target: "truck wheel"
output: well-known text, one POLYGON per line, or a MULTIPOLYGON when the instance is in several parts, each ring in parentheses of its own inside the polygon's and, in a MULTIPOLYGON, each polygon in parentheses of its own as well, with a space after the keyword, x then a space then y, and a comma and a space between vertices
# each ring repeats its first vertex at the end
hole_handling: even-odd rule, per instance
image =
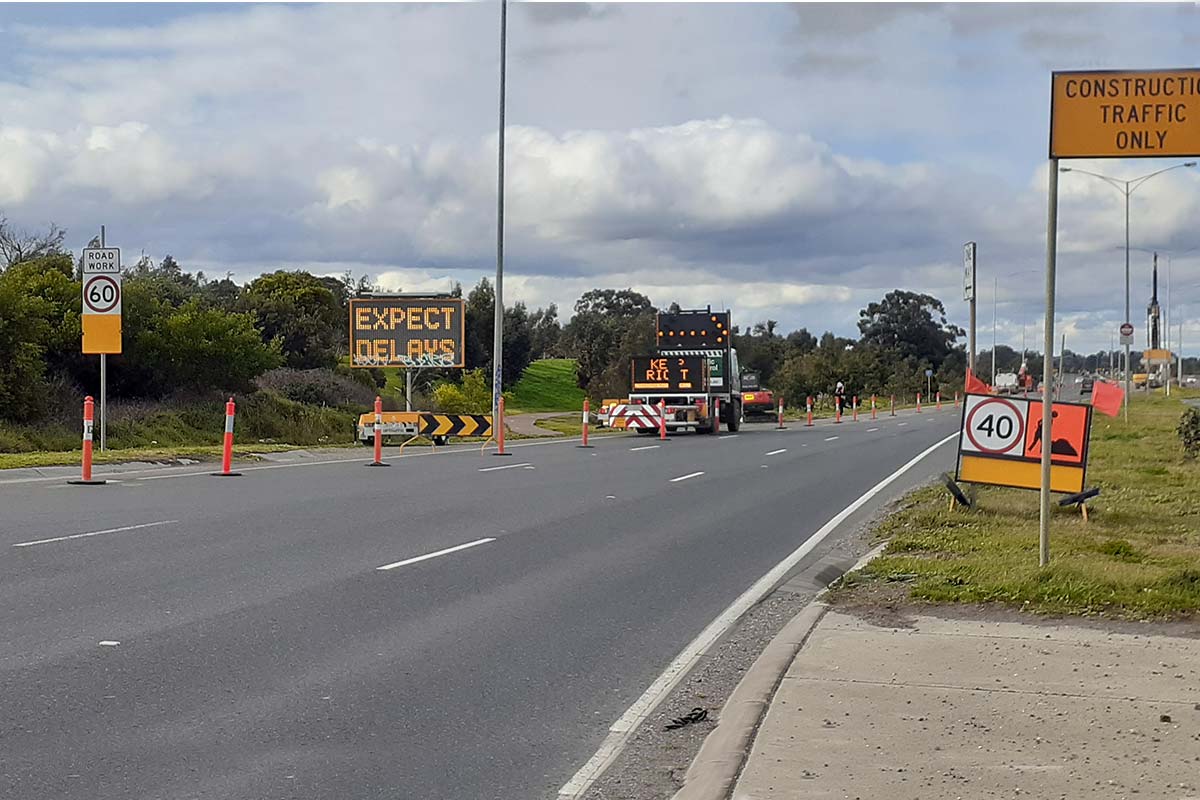
POLYGON ((742 410, 740 403, 733 403, 730 408, 730 412, 728 430, 735 433, 740 429, 742 410))

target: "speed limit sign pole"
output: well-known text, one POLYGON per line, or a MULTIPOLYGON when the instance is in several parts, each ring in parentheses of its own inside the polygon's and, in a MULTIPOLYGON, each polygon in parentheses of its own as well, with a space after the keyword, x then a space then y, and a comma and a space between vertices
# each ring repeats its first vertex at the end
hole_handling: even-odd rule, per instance
POLYGON ((119 248, 106 248, 105 243, 105 228, 101 226, 99 246, 89 246, 83 250, 82 293, 82 353, 100 355, 100 385, 99 389, 100 407, 100 451, 106 450, 107 396, 107 354, 121 354, 122 300, 120 253, 119 248))

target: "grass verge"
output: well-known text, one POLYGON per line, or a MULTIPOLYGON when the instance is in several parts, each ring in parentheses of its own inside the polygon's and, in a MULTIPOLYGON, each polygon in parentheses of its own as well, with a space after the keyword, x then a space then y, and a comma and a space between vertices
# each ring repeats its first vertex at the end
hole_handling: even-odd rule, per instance
POLYGON ((948 509, 948 493, 940 486, 921 489, 908 497, 900 510, 883 521, 877 534, 889 542, 883 555, 847 578, 831 597, 836 602, 852 602, 887 584, 905 586, 910 600, 933 603, 1001 603, 1031 611, 1144 619, 1194 616, 1200 608, 1200 464, 1185 459, 1175 429, 1184 408, 1178 397, 1134 398, 1129 423, 1099 415, 1094 416, 1087 485, 1101 487, 1101 495, 1089 503, 1090 521, 1085 523, 1077 509, 1052 506, 1051 563, 1046 569, 1038 566, 1038 493, 997 487, 978 487, 976 508, 970 510, 948 509))
MULTIPOLYGON (((538 419, 534 422, 535 426, 560 434, 577 437, 582 435, 582 423, 580 414, 564 414, 566 415, 538 419)), ((607 428, 599 428, 593 425, 589 427, 589 437, 626 433, 626 431, 607 428)))
POLYGON ((512 399, 507 404, 507 410, 511 413, 564 411, 580 411, 585 394, 577 385, 574 359, 545 359, 533 362, 526 368, 511 394, 512 399))

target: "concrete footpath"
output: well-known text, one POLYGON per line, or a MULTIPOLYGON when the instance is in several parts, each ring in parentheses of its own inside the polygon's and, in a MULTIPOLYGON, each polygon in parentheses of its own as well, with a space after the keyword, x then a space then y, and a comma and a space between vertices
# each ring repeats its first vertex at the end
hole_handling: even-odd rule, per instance
POLYGON ((819 616, 780 680, 730 794, 727 781, 707 780, 705 759, 716 765, 722 754, 702 751, 677 798, 731 797, 735 800, 798 800, 802 798, 920 799, 949 798, 1143 798, 1200 799, 1200 639, 1152 633, 1116 633, 1086 626, 916 616, 889 628, 832 609, 819 616))

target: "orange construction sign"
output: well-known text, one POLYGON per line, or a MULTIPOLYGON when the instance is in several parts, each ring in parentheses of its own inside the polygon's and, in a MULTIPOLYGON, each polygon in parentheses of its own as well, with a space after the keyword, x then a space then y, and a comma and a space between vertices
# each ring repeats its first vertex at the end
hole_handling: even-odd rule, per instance
MULTIPOLYGON (((1041 485, 1042 429, 1043 403, 1039 400, 968 393, 964 399, 956 479, 964 482, 1039 490, 1041 485)), ((1092 409, 1091 405, 1058 402, 1053 404, 1050 489, 1054 492, 1075 494, 1084 491, 1092 409)))

